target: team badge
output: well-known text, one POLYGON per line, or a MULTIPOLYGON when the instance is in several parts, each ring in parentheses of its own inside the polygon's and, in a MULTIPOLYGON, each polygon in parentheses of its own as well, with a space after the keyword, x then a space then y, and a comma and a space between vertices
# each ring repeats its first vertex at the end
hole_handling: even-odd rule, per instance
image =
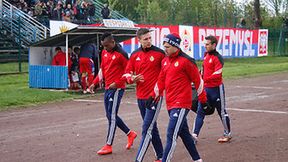
POLYGON ((164 65, 165 67, 167 64, 165 60, 164 65))
POLYGON ((140 61, 140 58, 138 57, 137 56, 136 61, 140 61))
POLYGON ((179 66, 179 62, 177 62, 179 61, 175 62, 174 66, 176 67, 179 66))
POLYGON ((113 61, 116 57, 114 54, 112 57, 112 59, 113 61))
POLYGON ((150 58, 151 63, 152 62, 154 61, 154 57, 152 55, 150 58))
POLYGON ((212 63, 212 58, 210 58, 209 63, 212 63))
POLYGON ((107 57, 107 54, 105 54, 104 57, 107 57))

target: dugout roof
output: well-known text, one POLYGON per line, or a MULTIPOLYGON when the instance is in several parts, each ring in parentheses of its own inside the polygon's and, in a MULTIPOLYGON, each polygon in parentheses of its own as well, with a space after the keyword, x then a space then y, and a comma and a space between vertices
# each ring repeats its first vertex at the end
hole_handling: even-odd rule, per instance
POLYGON ((66 32, 50 37, 44 40, 38 42, 31 45, 31 47, 49 47, 62 46, 66 46, 66 38, 68 35, 68 42, 69 46, 75 46, 83 44, 89 41, 94 41, 99 44, 101 36, 106 32, 111 32, 116 41, 117 42, 121 42, 127 40, 136 36, 136 31, 137 33, 138 28, 121 28, 117 27, 115 28, 100 26, 79 26, 75 28, 66 32))

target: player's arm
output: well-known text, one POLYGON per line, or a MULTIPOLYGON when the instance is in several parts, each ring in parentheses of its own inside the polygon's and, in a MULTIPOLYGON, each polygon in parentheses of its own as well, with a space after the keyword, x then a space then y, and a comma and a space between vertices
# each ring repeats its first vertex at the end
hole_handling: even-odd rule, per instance
POLYGON ((138 75, 134 75, 135 71, 135 57, 132 55, 130 59, 127 64, 125 71, 125 73, 122 77, 128 84, 132 84, 137 82, 140 81, 140 82, 144 81, 144 79, 143 75, 139 74, 138 75))
POLYGON ((160 73, 159 74, 157 81, 154 87, 154 89, 151 95, 154 98, 156 98, 160 96, 163 96, 163 93, 165 89, 165 83, 166 73, 164 69, 164 61, 165 63, 164 59, 161 64, 162 64, 160 73))
POLYGON ((186 72, 190 79, 194 84, 197 91, 198 96, 198 100, 203 104, 207 102, 206 91, 205 93, 204 86, 204 82, 200 74, 197 66, 196 63, 193 63, 187 60, 185 68, 186 72))
MULTIPOLYGON (((119 59, 121 60, 119 60, 120 64, 119 68, 125 69, 127 67, 128 59, 128 58, 123 57, 125 56, 120 55, 119 59)), ((122 77, 118 78, 116 81, 115 79, 115 83, 114 81, 115 85, 110 85, 109 88, 116 88, 120 86, 118 85, 123 85, 121 84, 125 83, 125 79, 122 78, 124 77, 122 77)))
POLYGON ((205 81, 214 80, 220 80, 222 77, 222 69, 224 64, 223 59, 221 56, 217 57, 216 55, 213 60, 215 66, 214 71, 212 74, 212 75, 205 79, 205 81))
POLYGON ((93 90, 95 87, 95 86, 99 84, 99 87, 101 87, 101 85, 104 79, 104 75, 102 69, 104 69, 103 66, 103 61, 102 59, 100 66, 100 68, 97 75, 90 86, 89 89, 93 91, 93 90))

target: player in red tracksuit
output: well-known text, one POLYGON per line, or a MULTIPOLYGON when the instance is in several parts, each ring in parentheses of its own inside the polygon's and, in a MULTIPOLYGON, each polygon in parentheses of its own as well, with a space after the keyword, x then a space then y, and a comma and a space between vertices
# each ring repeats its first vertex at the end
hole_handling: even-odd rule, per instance
MULTIPOLYGON (((52 65, 57 66, 66 66, 66 53, 63 52, 61 48, 62 47, 56 47, 55 50, 56 54, 53 58, 52 61, 52 65)), ((72 63, 70 56, 68 56, 68 69, 70 70, 72 63)))
POLYGON ((161 107, 162 99, 156 104, 151 105, 151 107, 147 107, 147 102, 150 96, 151 92, 153 92, 154 87, 161 69, 161 62, 165 56, 164 51, 159 48, 152 45, 152 41, 151 36, 149 29, 143 28, 138 30, 137 35, 138 39, 141 44, 141 47, 134 51, 131 55, 130 59, 126 68, 125 77, 128 83, 136 83, 136 92, 138 105, 143 122, 142 127, 142 136, 135 162, 139 162, 143 161, 143 159, 151 141, 154 148, 156 154, 156 158, 155 162, 160 162, 162 158, 163 152, 163 148, 156 121, 161 107))
POLYGON ((166 93, 166 102, 167 108, 169 115, 169 122, 167 130, 166 146, 163 155, 162 162, 169 162, 171 159, 176 147, 176 141, 179 135, 180 136, 187 150, 194 161, 198 162, 202 162, 195 145, 192 137, 189 131, 188 125, 186 117, 191 108, 192 104, 192 83, 194 83, 198 93, 198 98, 202 105, 205 106, 207 105, 206 93, 203 89, 203 80, 202 80, 196 64, 194 60, 186 54, 180 49, 180 42, 181 40, 179 34, 168 34, 164 39, 164 46, 167 57, 163 58, 161 71, 156 85, 155 86, 153 96, 155 102, 160 94, 160 97, 165 89, 166 93))
POLYGON ((94 71, 95 69, 94 64, 96 60, 97 62, 96 58, 98 57, 98 52, 97 48, 95 44, 90 42, 91 43, 87 43, 81 46, 80 50, 79 59, 79 70, 81 74, 81 84, 83 91, 84 95, 85 94, 87 93, 89 89, 87 89, 91 84, 94 78, 94 71))
MULTIPOLYGON (((203 69, 202 73, 204 81, 204 86, 207 96, 208 101, 211 106, 215 107, 222 122, 224 129, 224 135, 218 139, 219 143, 229 142, 231 140, 230 119, 226 110, 225 101, 225 93, 223 81, 222 76, 222 70, 224 63, 222 56, 216 51, 217 41, 216 37, 212 36, 205 37, 206 40, 205 45, 206 51, 204 55, 203 65, 203 69)), ((198 136, 200 132, 202 126, 204 122, 205 114, 200 104, 198 107, 197 114, 196 118, 194 122, 193 134, 192 135, 196 142, 198 140, 198 136)))
POLYGON ((99 155, 103 155, 112 153, 112 145, 116 129, 116 126, 120 128, 128 137, 128 142, 126 146, 127 149, 130 149, 133 144, 133 142, 137 135, 136 132, 130 130, 127 126, 118 115, 118 112, 122 96, 123 96, 125 88, 125 80, 122 79, 128 60, 128 56, 126 52, 122 48, 119 44, 116 43, 113 37, 110 33, 104 33, 101 39, 101 43, 104 48, 101 55, 102 62, 101 63, 101 68, 98 73, 97 77, 94 79, 92 85, 88 88, 92 91, 97 84, 101 83, 104 79, 105 83, 105 91, 104 100, 105 104, 106 116, 109 122, 108 132, 107 136, 106 145, 97 152, 99 155))

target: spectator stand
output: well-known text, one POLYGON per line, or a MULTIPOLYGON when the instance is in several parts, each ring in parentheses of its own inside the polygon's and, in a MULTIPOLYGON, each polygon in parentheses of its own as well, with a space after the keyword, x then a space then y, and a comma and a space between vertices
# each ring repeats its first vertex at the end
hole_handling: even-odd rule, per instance
POLYGON ((123 27, 116 27, 94 26, 79 26, 71 30, 54 36, 31 45, 29 49, 29 88, 41 88, 64 89, 69 89, 68 72, 68 67, 67 63, 68 57, 68 46, 80 46, 85 43, 89 41, 94 41, 99 49, 99 44, 101 36, 105 32, 111 32, 115 38, 117 42, 121 42, 132 38, 136 36, 137 28, 123 27), (51 63, 54 53, 54 48, 59 46, 66 51, 66 66, 52 66, 51 63))

